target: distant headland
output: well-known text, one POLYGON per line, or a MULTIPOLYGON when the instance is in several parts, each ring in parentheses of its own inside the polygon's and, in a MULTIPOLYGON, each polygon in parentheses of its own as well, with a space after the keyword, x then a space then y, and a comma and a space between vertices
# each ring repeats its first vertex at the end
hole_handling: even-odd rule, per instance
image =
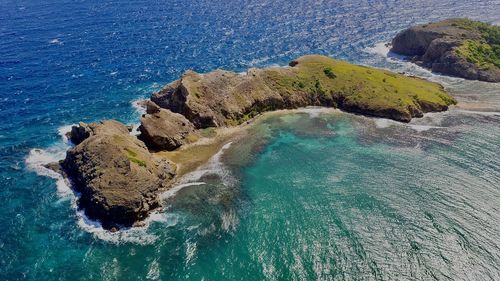
POLYGON ((437 72, 467 79, 491 82, 500 82, 500 26, 491 25, 486 23, 464 19, 449 19, 443 21, 419 25, 400 32, 392 41, 392 52, 410 56, 414 62, 437 72))
POLYGON ((113 230, 134 225, 147 217, 149 212, 161 206, 159 194, 172 186, 177 178, 189 168, 193 169, 209 157, 225 139, 223 129, 239 128, 261 113, 284 109, 294 109, 309 106, 324 106, 364 115, 388 118, 405 123, 416 117, 422 117, 424 113, 444 111, 451 105, 456 103, 441 85, 418 78, 383 70, 349 63, 318 55, 310 55, 293 60, 287 67, 258 69, 253 68, 242 74, 220 70, 216 70, 205 74, 188 71, 178 80, 167 85, 144 103, 147 112, 141 117, 140 136, 130 134, 131 128, 112 120, 74 126, 68 136, 75 146, 68 150, 66 158, 56 165, 49 165, 54 169, 60 171, 72 181, 74 189, 81 195, 77 203, 89 218, 100 221, 104 228, 113 230), (219 141, 212 141, 217 145, 207 148, 205 140, 208 129, 214 132, 219 141))

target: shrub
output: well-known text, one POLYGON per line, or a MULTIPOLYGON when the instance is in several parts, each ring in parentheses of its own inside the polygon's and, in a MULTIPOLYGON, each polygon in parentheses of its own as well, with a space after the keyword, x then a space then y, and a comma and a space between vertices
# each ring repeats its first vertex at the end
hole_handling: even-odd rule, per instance
POLYGON ((489 65, 493 65, 500 68, 500 45, 490 45, 484 42, 470 40, 466 40, 463 45, 456 49, 456 53, 461 57, 465 58, 469 62, 479 65, 483 67, 488 67, 489 65))
POLYGON ((337 77, 334 73, 331 68, 325 68, 324 71, 325 75, 331 79, 335 79, 337 77))

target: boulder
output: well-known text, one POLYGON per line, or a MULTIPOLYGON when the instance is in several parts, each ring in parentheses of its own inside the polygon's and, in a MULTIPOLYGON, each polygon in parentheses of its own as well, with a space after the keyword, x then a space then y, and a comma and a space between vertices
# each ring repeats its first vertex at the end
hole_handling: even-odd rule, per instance
MULTIPOLYGON (((72 126, 71 131, 66 134, 67 138, 75 145, 79 144, 91 136, 96 134, 100 134, 112 127, 116 129, 116 121, 112 120, 105 120, 100 122, 87 124, 83 122, 79 122, 78 126, 72 126)), ((129 133, 133 130, 133 126, 126 126, 124 125, 129 133)))
POLYGON ((92 129, 85 123, 80 121, 78 126, 72 126, 71 131, 66 134, 67 138, 74 144, 76 145, 80 144, 83 140, 87 139, 92 133, 92 129))
POLYGON ((170 110, 160 108, 151 101, 148 105, 147 110, 148 114, 145 114, 141 119, 141 124, 139 128, 140 132, 141 132, 140 139, 144 141, 148 148, 160 150, 174 150, 182 145, 186 142, 186 139, 189 135, 194 133, 195 129, 194 125, 181 114, 171 112, 170 110))
POLYGON ((78 132, 86 132, 90 128, 88 137, 69 150, 61 165, 67 175, 72 181, 74 187, 81 195, 78 201, 79 208, 83 209, 89 218, 99 220, 106 229, 130 226, 146 217, 149 212, 159 206, 158 194, 160 190, 168 186, 175 173, 175 167, 166 160, 156 159, 148 150, 144 143, 130 134, 126 126, 116 121, 109 120, 97 123, 84 124, 73 131, 78 132))

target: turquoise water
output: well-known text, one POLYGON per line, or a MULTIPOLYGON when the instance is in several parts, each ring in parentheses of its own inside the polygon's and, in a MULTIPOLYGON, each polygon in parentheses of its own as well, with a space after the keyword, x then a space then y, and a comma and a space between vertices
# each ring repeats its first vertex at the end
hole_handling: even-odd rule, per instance
POLYGON ((301 1, 136 1, 129 3, 60 0, 56 1, 0 1, 0 199, 0 280, 500 280, 500 112, 500 86, 439 76, 392 56, 383 45, 399 30, 411 24, 461 15, 498 23, 499 2, 491 1, 332 1, 321 2, 301 1), (110 234, 75 211, 74 196, 64 181, 41 165, 62 158, 69 144, 61 137, 71 123, 113 118, 135 124, 141 112, 133 104, 190 68, 203 72, 218 68, 236 71, 271 65, 286 65, 289 60, 307 53, 317 53, 424 77, 442 83, 459 101, 461 106, 446 113, 430 114, 407 125, 384 120, 313 109, 259 121, 242 141, 233 141, 196 173, 185 179, 187 185, 172 196, 165 196, 167 209, 152 216, 147 226, 110 234))
POLYGON ((83 236, 75 241, 81 248, 69 250, 64 245, 58 250, 68 256, 64 258, 67 268, 44 262, 39 270, 67 274, 90 268, 93 275, 84 277, 123 280, 148 278, 166 280, 382 280, 406 279, 437 280, 498 279, 500 270, 499 241, 498 183, 500 179, 498 152, 500 136, 497 116, 451 114, 442 120, 438 117, 430 122, 439 122, 441 127, 422 131, 418 124, 407 126, 394 123, 377 127, 377 120, 336 112, 322 114, 313 110, 305 113, 271 117, 258 123, 242 141, 232 143, 221 158, 223 164, 196 181, 207 183, 185 187, 175 197, 167 199, 170 207, 152 223, 149 229, 130 233, 113 246, 113 235, 103 236, 104 241, 95 240, 91 242, 83 236))
MULTIPOLYGON (((424 280, 499 279, 498 218, 497 206, 499 174, 498 149, 500 145, 499 132, 489 133, 498 126, 455 135, 416 132, 400 126, 379 129, 375 132, 367 132, 374 124, 360 118, 338 114, 311 118, 306 114, 284 125, 274 119, 279 131, 251 165, 244 169, 243 184, 250 208, 242 217, 238 230, 224 253, 227 264, 235 264, 237 273, 249 272, 248 279, 263 280, 334 280, 373 280, 420 279, 424 280), (421 137, 414 145, 406 139, 421 137), (381 135, 391 138, 390 142, 379 139, 381 135), (248 260, 254 267, 252 271, 248 271, 248 260), (238 249, 248 249, 243 254, 237 253, 238 249)), ((219 279, 222 275, 210 279, 219 279)))
POLYGON ((498 205, 500 173, 498 155, 500 144, 499 115, 454 112, 427 117, 426 124, 441 125, 428 128, 420 124, 381 123, 377 120, 334 111, 326 112, 310 109, 304 112, 270 117, 259 121, 242 140, 233 142, 224 151, 220 159, 212 159, 201 178, 193 178, 198 184, 185 187, 174 196, 166 199, 169 207, 166 211, 156 215, 148 228, 130 230, 115 234, 95 230, 93 238, 74 226, 72 220, 51 225, 28 234, 32 254, 23 262, 35 264, 35 278, 49 279, 94 280, 354 280, 495 280, 500 277, 500 234, 498 205), (47 242, 63 239, 72 245, 39 243, 48 231, 53 234, 47 242))

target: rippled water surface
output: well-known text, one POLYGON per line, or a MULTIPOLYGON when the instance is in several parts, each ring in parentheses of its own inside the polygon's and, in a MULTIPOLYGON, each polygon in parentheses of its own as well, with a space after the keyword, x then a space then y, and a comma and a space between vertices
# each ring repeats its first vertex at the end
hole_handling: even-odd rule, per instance
POLYGON ((435 75, 391 55, 383 45, 400 30, 412 24, 459 16, 466 16, 500 24, 500 2, 494 1, 136 1, 129 3, 103 1, 0 1, 0 156, 0 280, 500 280, 500 86, 435 75), (40 165, 62 158, 67 145, 62 137, 71 123, 111 118, 135 124, 141 112, 133 104, 190 68, 202 72, 220 68, 241 72, 250 67, 285 65, 294 57, 315 52, 354 62, 410 73, 442 83, 459 101, 459 106, 446 113, 434 113, 408 124, 316 109, 268 117, 257 122, 246 139, 228 144, 202 168, 205 174, 171 196, 166 193, 167 211, 153 215, 148 226, 110 234, 78 214, 74 208, 74 197, 62 179, 40 165))

